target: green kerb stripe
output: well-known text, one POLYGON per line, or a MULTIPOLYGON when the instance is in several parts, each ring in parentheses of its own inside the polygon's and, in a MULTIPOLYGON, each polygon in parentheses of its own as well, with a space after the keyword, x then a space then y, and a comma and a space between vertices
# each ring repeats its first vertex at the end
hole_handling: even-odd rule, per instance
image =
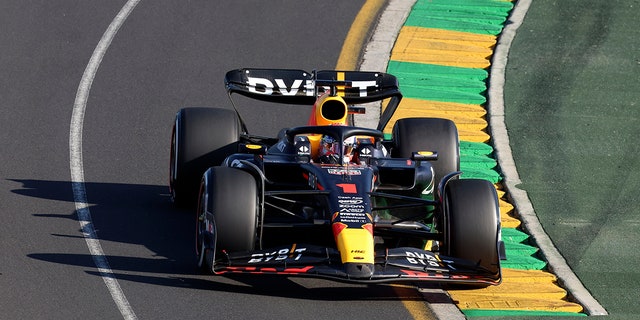
POLYGON ((460 103, 481 105, 487 102, 485 94, 487 89, 486 80, 488 76, 486 70, 480 69, 453 67, 405 62, 395 61, 389 61, 388 72, 396 76, 400 84, 400 88, 405 97, 412 98, 435 101, 460 103))
POLYGON ((502 30, 504 22, 513 6, 512 2, 501 0, 419 0, 414 6, 412 11, 404 25, 407 26, 414 26, 458 31, 490 35, 498 35, 502 30))

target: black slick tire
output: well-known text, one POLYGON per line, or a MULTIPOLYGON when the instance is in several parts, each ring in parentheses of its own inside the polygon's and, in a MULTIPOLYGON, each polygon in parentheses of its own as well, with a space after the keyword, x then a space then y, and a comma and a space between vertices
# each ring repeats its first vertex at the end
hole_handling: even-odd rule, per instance
POLYGON ((241 125, 235 112, 229 109, 195 107, 181 109, 176 115, 172 132, 170 162, 170 177, 169 181, 171 197, 174 203, 180 206, 195 206, 197 198, 199 181, 206 169, 212 166, 220 165, 226 157, 237 151, 237 145, 241 132, 241 125))
POLYGON ((487 272, 493 275, 498 280, 500 276, 500 261, 498 247, 500 225, 499 216, 499 204, 495 188, 488 180, 474 179, 449 180, 445 188, 444 197, 444 209, 445 219, 444 242, 441 246, 441 252, 448 256, 465 259, 478 264, 487 272))
POLYGON ((196 246, 199 259, 199 267, 208 271, 213 269, 214 252, 217 257, 222 251, 229 252, 241 252, 254 250, 257 238, 258 196, 257 182, 251 174, 239 169, 227 167, 212 167, 205 172, 202 179, 198 204, 196 246))
POLYGON ((434 180, 437 186, 443 177, 452 172, 459 171, 460 162, 458 132, 454 122, 448 119, 432 118, 405 118, 397 120, 393 128, 393 137, 395 146, 392 151, 392 156, 400 158, 411 158, 412 152, 423 151, 436 151, 438 154, 438 159, 431 162, 435 175, 434 180))

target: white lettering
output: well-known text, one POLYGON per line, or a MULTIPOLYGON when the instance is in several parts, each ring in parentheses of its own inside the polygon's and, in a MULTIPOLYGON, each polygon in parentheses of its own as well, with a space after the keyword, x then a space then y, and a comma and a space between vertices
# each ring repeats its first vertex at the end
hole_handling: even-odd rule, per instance
MULTIPOLYGON (((249 92, 260 94, 269 95, 274 94, 274 88, 276 92, 286 96, 295 96, 302 87, 306 96, 314 96, 315 81, 309 80, 295 79, 291 85, 292 86, 287 86, 283 79, 274 79, 275 85, 267 78, 247 77, 247 83, 249 92)), ((352 81, 351 84, 353 88, 358 88, 360 97, 366 97, 368 88, 376 86, 376 81, 352 81)), ((318 89, 319 93, 330 91, 330 87, 324 86, 318 89)))
POLYGON ((275 79, 275 81, 279 91, 283 94, 281 95, 290 96, 295 96, 299 89, 303 81, 299 79, 294 81, 291 87, 291 90, 287 90, 288 87, 285 84, 283 79, 275 79))
POLYGON ((359 199, 340 199, 337 201, 341 204, 359 204, 363 203, 363 200, 359 199))
POLYGON ((302 86, 307 96, 313 96, 314 92, 314 86, 315 82, 311 80, 306 80, 303 87, 303 79, 295 79, 290 87, 285 83, 283 79, 274 79, 275 85, 267 78, 247 77, 247 83, 249 92, 267 95, 271 95, 275 92, 286 96, 295 96, 302 86))
POLYGON ((360 96, 362 97, 366 97, 367 95, 367 88, 370 87, 375 87, 376 85, 376 81, 352 81, 352 87, 355 87, 360 89, 360 96))
POLYGON ((247 77, 249 88, 248 88, 250 92, 268 95, 271 95, 273 91, 273 84, 267 79, 261 78, 247 77), (258 91, 258 86, 262 86, 262 91, 258 91))
POLYGON ((307 249, 303 247, 304 248, 297 248, 291 252, 290 249, 283 248, 276 251, 264 253, 256 253, 252 254, 248 262, 249 264, 258 263, 263 263, 273 261, 281 261, 293 259, 294 260, 299 260, 307 249))
POLYGON ((425 266, 440 267, 436 258, 426 253, 422 253, 406 251, 405 253, 407 257, 406 258, 409 263, 413 264, 417 264, 425 266))
POLYGON ((315 81, 311 80, 306 80, 305 85, 305 91, 307 96, 312 96, 314 95, 315 81))

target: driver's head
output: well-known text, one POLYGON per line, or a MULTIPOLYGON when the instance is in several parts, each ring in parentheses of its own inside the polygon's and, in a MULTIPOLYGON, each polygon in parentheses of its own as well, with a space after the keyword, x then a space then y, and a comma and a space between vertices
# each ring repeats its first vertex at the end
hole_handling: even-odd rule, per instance
POLYGON ((353 137, 346 138, 343 143, 343 153, 344 161, 347 162, 351 162, 353 159, 354 151, 356 144, 357 141, 356 136, 351 136, 353 137))
POLYGON ((323 135, 320 142, 319 158, 318 158, 321 163, 331 164, 335 164, 339 163, 340 156, 344 157, 343 158, 343 163, 351 162, 354 153, 354 149, 357 140, 355 136, 347 138, 343 142, 343 149, 341 153, 339 142, 332 137, 328 135, 323 135))
POLYGON ((328 135, 323 135, 321 139, 320 144, 318 158, 321 163, 338 163, 339 155, 338 144, 335 139, 328 135))

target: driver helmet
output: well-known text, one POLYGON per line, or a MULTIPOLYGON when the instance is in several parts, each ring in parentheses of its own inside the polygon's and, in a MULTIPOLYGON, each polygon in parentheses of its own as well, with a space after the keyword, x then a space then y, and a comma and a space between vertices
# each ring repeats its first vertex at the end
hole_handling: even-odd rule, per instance
POLYGON ((335 164, 339 163, 339 159, 342 154, 343 158, 343 163, 349 163, 353 158, 354 151, 355 147, 357 141, 355 136, 347 138, 343 142, 343 151, 339 150, 340 146, 338 142, 332 137, 328 135, 323 135, 320 142, 319 159, 321 163, 326 163, 335 164))
POLYGON ((353 158, 355 152, 354 152, 357 142, 356 136, 352 136, 345 139, 343 143, 343 151, 344 163, 352 162, 353 158))

